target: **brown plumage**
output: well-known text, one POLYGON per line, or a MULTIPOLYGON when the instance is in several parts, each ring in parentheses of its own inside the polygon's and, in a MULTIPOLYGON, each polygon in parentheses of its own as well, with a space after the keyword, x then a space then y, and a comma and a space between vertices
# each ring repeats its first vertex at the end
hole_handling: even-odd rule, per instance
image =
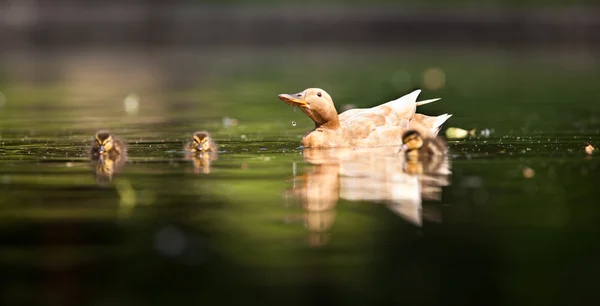
POLYGON ((205 131, 198 131, 200 132, 195 132, 191 142, 186 144, 186 151, 191 153, 200 152, 217 152, 217 146, 215 142, 211 138, 209 133, 205 131))
POLYGON ((372 108, 364 109, 351 109, 338 115, 331 97, 327 92, 318 88, 310 88, 296 94, 279 94, 279 99, 293 106, 299 107, 315 124, 315 128, 303 136, 301 144, 305 147, 345 147, 349 146, 357 147, 392 146, 400 145, 399 140, 404 132, 410 128, 415 129, 426 135, 436 136, 441 125, 452 115, 446 114, 435 117, 427 116, 415 113, 417 106, 436 101, 435 99, 417 102, 416 99, 421 90, 417 90, 398 99, 372 108))
POLYGON ((127 155, 127 148, 125 143, 113 135, 106 131, 98 131, 95 135, 92 145, 89 152, 92 159, 96 159, 101 156, 107 156, 113 158, 118 155, 127 155))

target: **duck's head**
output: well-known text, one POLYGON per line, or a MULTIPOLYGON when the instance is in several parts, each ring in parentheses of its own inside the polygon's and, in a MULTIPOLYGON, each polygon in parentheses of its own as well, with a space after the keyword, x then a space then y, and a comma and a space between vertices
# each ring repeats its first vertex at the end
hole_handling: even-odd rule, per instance
POLYGON ((112 136, 109 132, 103 131, 101 131, 96 133, 95 138, 95 145, 98 149, 98 153, 101 154, 105 154, 111 151, 114 147, 114 140, 112 136))
POLYGON ((315 122, 316 126, 327 125, 331 125, 331 127, 339 127, 339 123, 336 109, 330 95, 322 89, 318 88, 308 88, 301 92, 294 94, 279 94, 279 99, 294 107, 298 107, 315 122))
POLYGON ((198 151, 203 152, 212 150, 211 149, 211 145, 210 143, 211 141, 209 133, 204 131, 200 131, 202 132, 196 132, 193 137, 193 140, 192 147, 198 151))
POLYGON ((407 150, 411 150, 420 149, 423 145, 424 141, 420 133, 414 130, 409 130, 404 133, 402 137, 402 141, 404 145, 405 145, 407 150))

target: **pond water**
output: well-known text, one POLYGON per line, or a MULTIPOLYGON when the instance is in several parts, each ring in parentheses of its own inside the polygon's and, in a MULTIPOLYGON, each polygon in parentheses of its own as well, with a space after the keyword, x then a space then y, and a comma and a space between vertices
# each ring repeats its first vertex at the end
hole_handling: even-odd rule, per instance
POLYGON ((600 211, 596 200, 600 175, 598 154, 586 155, 586 144, 600 146, 599 60, 586 50, 427 49, 345 50, 332 48, 320 50, 144 50, 5 53, 0 60, 0 261, 2 268, 0 303, 64 305, 144 305, 184 303, 235 304, 350 304, 383 303, 436 304, 445 302, 525 305, 579 303, 595 299, 600 211), (383 151, 307 152, 298 147, 303 134, 313 126, 309 118, 278 100, 277 94, 297 92, 307 87, 322 87, 331 94, 339 111, 350 105, 369 108, 422 87, 421 99, 441 97, 441 101, 421 107, 418 111, 429 115, 454 114, 443 127, 477 128, 476 137, 448 141, 449 155, 442 172, 429 179, 403 173, 394 146, 383 151), (127 142, 130 152, 121 170, 107 177, 100 177, 86 155, 95 132, 106 128, 127 142), (218 159, 194 161, 186 159, 182 148, 197 130, 208 130, 219 145, 218 159))

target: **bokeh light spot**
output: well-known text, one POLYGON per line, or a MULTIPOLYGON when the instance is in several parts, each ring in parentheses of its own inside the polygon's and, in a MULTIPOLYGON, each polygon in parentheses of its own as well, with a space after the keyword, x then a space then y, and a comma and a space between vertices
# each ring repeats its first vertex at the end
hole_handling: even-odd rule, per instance
POLYGON ((446 79, 445 73, 443 69, 439 68, 429 68, 424 71, 423 76, 423 84, 426 89, 431 90, 437 90, 441 89, 445 87, 446 79))

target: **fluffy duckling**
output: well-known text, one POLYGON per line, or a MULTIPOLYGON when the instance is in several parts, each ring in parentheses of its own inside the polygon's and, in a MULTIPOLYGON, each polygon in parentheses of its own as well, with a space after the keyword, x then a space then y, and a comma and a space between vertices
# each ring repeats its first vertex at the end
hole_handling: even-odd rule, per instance
POLYGON ((91 149, 90 147, 90 154, 93 159, 97 159, 99 157, 103 157, 107 156, 111 158, 121 155, 127 155, 127 148, 124 142, 115 137, 107 131, 100 131, 96 133, 91 149))
POLYGON ((434 174, 442 165, 446 154, 447 148, 446 142, 441 137, 436 137, 424 138, 417 130, 409 130, 403 134, 402 140, 403 144, 402 150, 406 157, 406 162, 404 166, 404 171, 410 174, 434 174))
POLYGON ((409 130, 402 135, 403 149, 404 149, 408 160, 416 160, 427 161, 436 156, 442 156, 446 154, 447 146, 444 140, 438 137, 424 138, 417 130, 409 130))
POLYGON ((211 138, 209 133, 205 131, 202 131, 194 133, 193 140, 186 145, 186 151, 191 153, 202 152, 217 152, 217 146, 215 142, 211 138))

